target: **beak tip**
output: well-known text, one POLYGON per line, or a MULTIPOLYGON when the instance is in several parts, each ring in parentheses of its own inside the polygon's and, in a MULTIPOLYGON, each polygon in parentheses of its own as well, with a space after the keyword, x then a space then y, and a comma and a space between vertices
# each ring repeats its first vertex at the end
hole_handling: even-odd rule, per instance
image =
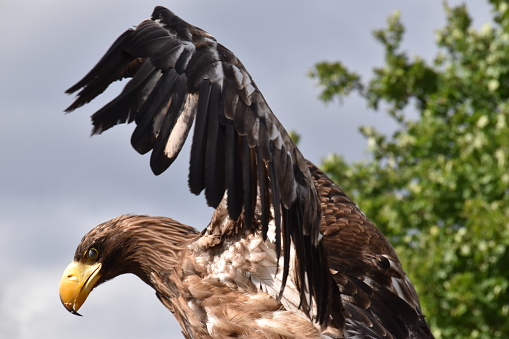
POLYGON ((75 310, 74 305, 70 303, 66 303, 62 301, 62 304, 67 311, 72 314, 78 316, 83 316, 76 311, 78 310, 75 310))

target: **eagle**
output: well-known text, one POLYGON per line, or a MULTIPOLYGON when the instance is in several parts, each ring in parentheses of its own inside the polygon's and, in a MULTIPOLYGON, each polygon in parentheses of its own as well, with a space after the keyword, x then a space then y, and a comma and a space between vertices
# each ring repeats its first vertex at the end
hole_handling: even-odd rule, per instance
POLYGON ((77 93, 76 99, 65 111, 70 112, 93 100, 112 83, 123 78, 131 78, 119 95, 92 115, 93 134, 99 134, 118 124, 136 122, 130 144, 141 154, 151 152, 150 166, 155 176, 163 173, 178 156, 194 124, 188 181, 190 191, 195 194, 204 193, 207 204, 215 209, 208 225, 201 232, 170 218, 130 214, 120 216, 94 227, 80 242, 70 265, 64 270, 59 289, 61 302, 69 312, 76 314, 94 288, 121 274, 132 273, 155 290, 157 298, 173 313, 187 338, 432 338, 431 333, 422 313, 416 292, 388 240, 333 181, 315 165, 306 160, 271 110, 249 73, 235 55, 207 32, 188 23, 166 8, 157 6, 150 18, 121 34, 92 70, 66 92, 77 93))

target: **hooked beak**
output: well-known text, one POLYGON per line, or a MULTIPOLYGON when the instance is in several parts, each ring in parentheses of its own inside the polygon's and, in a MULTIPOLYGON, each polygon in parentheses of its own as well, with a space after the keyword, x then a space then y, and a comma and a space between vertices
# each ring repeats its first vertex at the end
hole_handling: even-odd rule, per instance
POLYGON ((59 292, 61 301, 65 308, 71 313, 75 315, 82 316, 77 311, 81 307, 101 276, 100 271, 102 265, 99 263, 87 264, 74 261, 67 266, 64 272, 60 282, 59 292))

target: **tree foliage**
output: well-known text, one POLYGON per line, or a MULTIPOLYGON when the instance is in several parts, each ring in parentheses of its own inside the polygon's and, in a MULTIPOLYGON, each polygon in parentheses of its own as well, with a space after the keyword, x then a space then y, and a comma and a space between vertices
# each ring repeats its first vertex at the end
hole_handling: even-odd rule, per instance
POLYGON ((371 158, 366 161, 348 164, 338 155, 331 155, 323 161, 323 168, 348 192, 361 208, 391 240, 419 294, 423 310, 436 338, 509 338, 509 19, 509 6, 505 0, 491 0, 493 21, 476 31, 465 5, 451 8, 445 3, 447 25, 436 32, 437 54, 430 63, 419 57, 411 57, 400 48, 405 29, 397 13, 388 18, 388 27, 374 32, 374 36, 384 48, 386 64, 373 70, 373 77, 367 82, 339 62, 317 64, 310 73, 322 88, 321 100, 343 99, 353 91, 360 93, 372 110, 383 108, 397 124, 395 132, 389 136, 382 134, 374 127, 361 127, 361 133, 367 138, 371 158))

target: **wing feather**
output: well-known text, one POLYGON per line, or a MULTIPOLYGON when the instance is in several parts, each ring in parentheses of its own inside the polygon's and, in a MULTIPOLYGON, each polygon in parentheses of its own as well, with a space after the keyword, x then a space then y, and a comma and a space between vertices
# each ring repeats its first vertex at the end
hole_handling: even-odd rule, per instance
MULTIPOLYGON (((132 80, 126 85, 124 89, 116 98, 92 115, 92 120, 94 123, 94 128, 91 134, 98 134, 120 123, 131 122, 135 119, 134 113, 142 105, 153 86, 155 86, 161 75, 160 71, 152 67, 149 62, 143 62, 140 68, 136 73, 132 80)), ((139 61, 142 59, 137 59, 134 61, 139 61)), ((84 90, 88 88, 87 86, 84 90)))
POLYGON ((146 99, 137 114, 137 125, 131 137, 131 143, 134 149, 141 154, 145 154, 154 148, 155 142, 158 136, 166 114, 172 101, 172 92, 176 86, 179 75, 173 68, 169 70, 161 73, 163 73, 146 99))
MULTIPOLYGON (((235 131, 233 126, 233 122, 228 120, 225 123, 225 177, 228 178, 227 183, 228 184, 227 188, 228 196, 227 205, 230 210, 230 216, 233 220, 237 220, 241 215, 244 204, 244 186, 242 175, 242 160, 240 156, 239 143, 238 137, 235 135, 235 131)), ((249 187, 245 188, 249 192, 249 187)))
POLYGON ((210 206, 217 207, 223 198, 225 191, 225 168, 224 139, 225 130, 224 126, 219 123, 219 115, 223 110, 223 106, 220 85, 214 82, 211 89, 210 100, 207 115, 209 116, 208 123, 207 139, 205 157, 205 196, 210 206))
POLYGON ((274 162, 270 161, 268 164, 270 178, 270 182, 271 186, 270 191, 272 193, 271 200, 274 212, 274 216, 276 237, 275 241, 276 245, 276 254, 279 259, 281 252, 281 237, 279 236, 281 233, 281 202, 280 193, 278 185, 279 179, 278 181, 276 166, 274 162))
POLYGON ((240 145, 242 161, 242 173, 244 200, 244 223, 247 225, 252 225, 256 206, 257 188, 257 174, 256 163, 253 149, 249 147, 246 136, 240 136, 240 145))
MULTIPOLYGON (((154 131, 157 135, 151 156, 150 164, 154 174, 158 175, 165 171, 173 162, 181 149, 178 149, 176 153, 172 151, 172 157, 166 151, 170 136, 179 117, 183 110, 187 97, 186 78, 184 73, 176 77, 173 87, 171 91, 172 95, 166 100, 163 99, 160 104, 162 106, 159 114, 161 122, 159 126, 159 118, 154 121, 154 131)), ((190 120, 188 123, 191 124, 190 120)))
POLYGON ((270 203, 268 187, 268 178, 266 173, 267 169, 262 159, 260 152, 260 148, 257 146, 255 147, 256 155, 257 173, 259 192, 260 196, 261 214, 261 226, 263 238, 265 240, 267 239, 268 231, 269 217, 271 216, 270 209, 270 203))
POLYGON ((206 129, 208 117, 206 113, 209 104, 210 96, 210 92, 212 87, 210 81, 204 80, 200 85, 195 126, 191 151, 190 161, 189 186, 192 193, 196 194, 200 194, 205 187, 205 156, 207 136, 207 129, 206 129))
POLYGON ((111 83, 124 77, 130 76, 135 73, 129 71, 129 64, 137 58, 122 51, 127 41, 131 38, 133 31, 128 29, 114 42, 110 48, 93 69, 81 80, 73 86, 68 89, 66 93, 73 93, 80 90, 78 94, 79 99, 66 109, 67 113, 89 102, 102 93, 111 83))

